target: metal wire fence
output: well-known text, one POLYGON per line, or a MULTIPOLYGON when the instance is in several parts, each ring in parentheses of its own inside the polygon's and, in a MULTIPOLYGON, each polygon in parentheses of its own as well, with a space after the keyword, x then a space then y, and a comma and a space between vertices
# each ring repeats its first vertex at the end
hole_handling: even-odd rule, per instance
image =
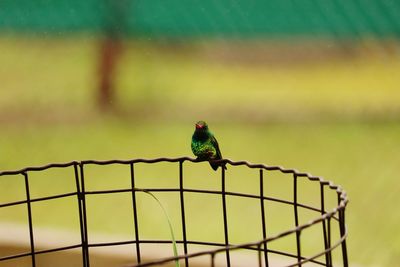
MULTIPOLYGON (((272 259, 276 255, 292 260, 284 266, 307 266, 307 264, 323 266, 333 266, 337 264, 347 267, 348 263, 346 242, 347 232, 345 221, 345 209, 348 202, 347 196, 344 190, 330 182, 318 177, 292 169, 287 169, 277 166, 268 166, 261 164, 251 164, 245 161, 232 161, 227 159, 221 160, 228 165, 228 170, 220 169, 220 188, 216 190, 189 187, 185 185, 185 168, 200 161, 187 157, 167 158, 98 161, 90 160, 79 162, 75 161, 62 164, 51 164, 40 167, 29 167, 15 171, 6 171, 0 172, 0 178, 13 179, 17 176, 22 176, 24 183, 24 188, 26 199, 4 203, 0 203, 0 210, 7 207, 18 206, 26 206, 29 230, 29 241, 30 251, 11 255, 0 255, 0 263, 10 260, 31 257, 31 267, 41 266, 37 261, 38 255, 77 249, 81 250, 82 266, 87 267, 91 265, 90 256, 92 248, 126 245, 134 245, 134 251, 133 266, 157 266, 180 261, 184 266, 189 267, 193 259, 201 257, 210 257, 207 266, 218 266, 222 262, 217 262, 216 258, 224 254, 223 266, 236 266, 231 254, 237 251, 248 251, 255 252, 255 266, 276 266, 272 259), (177 257, 155 258, 148 260, 143 259, 142 252, 144 244, 170 244, 172 240, 164 239, 156 240, 143 238, 139 224, 138 201, 138 195, 142 192, 162 192, 178 196, 182 238, 175 242, 182 247, 183 253, 177 257), (79 217, 79 224, 80 242, 72 245, 43 249, 38 249, 35 245, 35 229, 33 221, 32 208, 33 203, 65 198, 76 197, 76 211, 79 217), (132 223, 134 230, 134 235, 131 240, 121 240, 114 242, 90 242, 88 235, 89 231, 87 199, 89 195, 113 195, 119 193, 130 193, 130 204, 133 214, 132 223), (223 242, 207 242, 192 239, 188 237, 188 209, 185 201, 189 194, 201 194, 205 196, 215 196, 220 199, 222 208, 223 242), (244 243, 233 243, 229 237, 232 233, 228 203, 231 197, 256 200, 256 204, 260 219, 261 235, 257 241, 244 243), (74 180, 75 188, 72 192, 41 197, 31 197, 30 174, 59 168, 73 170, 73 175, 69 178, 74 180), (85 185, 87 181, 85 169, 92 165, 100 166, 109 165, 120 165, 129 169, 130 188, 102 190, 88 190, 85 185), (157 164, 166 163, 177 164, 177 174, 179 178, 179 186, 175 188, 140 188, 136 187, 137 174, 134 167, 138 164, 157 164), (236 166, 241 166, 257 173, 258 179, 258 194, 252 194, 227 190, 226 182, 230 179, 229 173, 236 166), (291 207, 292 211, 293 227, 278 233, 270 233, 268 225, 273 218, 269 214, 268 203, 278 203, 291 207), (291 192, 291 200, 270 196, 264 191, 271 172, 277 172, 291 180, 292 186, 284 189, 291 192), (299 179, 304 179, 308 184, 313 182, 319 187, 318 202, 309 205, 299 201, 299 179), (308 229, 315 229, 319 232, 322 249, 311 255, 304 253, 304 246, 306 236, 301 235, 308 229), (289 236, 295 236, 294 253, 289 252, 284 249, 274 249, 270 244, 289 236), (313 219, 305 223, 301 222, 300 217, 301 210, 313 212, 313 219), (333 208, 327 208, 327 193, 334 193, 338 199, 333 208), (195 245, 205 247, 197 252, 190 248, 195 245)), ((213 221, 220 218, 208 218, 213 221)))

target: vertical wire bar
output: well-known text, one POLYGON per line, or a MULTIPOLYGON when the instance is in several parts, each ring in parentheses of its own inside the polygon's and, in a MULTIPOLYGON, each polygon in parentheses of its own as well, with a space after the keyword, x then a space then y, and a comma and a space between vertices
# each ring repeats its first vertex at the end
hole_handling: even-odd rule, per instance
MULTIPOLYGON (((293 176, 294 180, 293 178, 294 184, 293 182, 293 187, 294 193, 293 191, 294 200, 293 198, 294 206, 295 225, 296 229, 299 225, 298 212, 297 193, 297 174, 294 174, 293 176)), ((300 231, 296 231, 296 235, 297 253, 297 257, 298 263, 300 262, 302 257, 301 256, 300 237, 300 231)), ((301 263, 297 266, 301 267, 301 263)))
POLYGON ((134 222, 135 233, 136 249, 136 253, 137 263, 140 264, 141 262, 140 239, 139 241, 139 228, 138 223, 137 210, 136 195, 135 182, 134 167, 133 163, 130 163, 130 171, 131 183, 132 195, 132 199, 134 222))
POLYGON ((262 267, 262 263, 261 248, 261 244, 263 243, 261 243, 257 245, 258 261, 258 266, 261 267, 262 267))
POLYGON ((211 267, 215 267, 215 255, 213 252, 211 255, 211 267))
MULTIPOLYGON (((328 232, 327 239, 328 247, 331 248, 331 217, 329 217, 327 222, 328 232)), ((332 254, 330 251, 328 255, 329 257, 329 261, 332 265, 332 254)))
MULTIPOLYGON (((325 207, 324 186, 321 182, 320 185, 320 189, 321 207, 321 215, 324 215, 325 213, 325 207)), ((326 251, 328 249, 327 234, 326 224, 326 220, 323 220, 322 223, 323 229, 324 247, 326 251)), ((332 252, 330 250, 329 252, 325 253, 325 258, 326 266, 330 267, 331 265, 330 260, 330 256, 327 254, 332 252)))
POLYGON ((23 174, 25 182, 26 195, 27 201, 28 221, 29 225, 30 245, 31 249, 31 253, 32 267, 35 267, 36 265, 35 254, 34 235, 33 230, 32 213, 31 208, 30 191, 29 186, 28 175, 25 171, 23 174))
MULTIPOLYGON (((344 237, 345 233, 345 219, 344 208, 343 208, 339 210, 339 221, 340 233, 341 237, 344 237)), ((343 265, 344 267, 348 267, 348 261, 347 250, 346 239, 344 239, 341 245, 342 249, 343 265)), ((340 200, 340 195, 338 192, 338 204, 339 206, 341 199, 340 200)))
MULTIPOLYGON (((221 168, 222 172, 221 174, 222 190, 222 196, 223 212, 224 230, 225 246, 228 246, 229 244, 228 231, 227 212, 226 204, 225 177, 225 169, 223 168, 221 168)), ((230 267, 230 252, 228 248, 226 251, 226 255, 227 267, 230 267)))
POLYGON ((83 226, 84 233, 85 239, 83 245, 83 249, 85 253, 85 257, 86 261, 85 267, 89 267, 90 265, 89 252, 88 242, 89 244, 88 233, 87 223, 86 202, 85 191, 84 172, 84 166, 81 162, 80 167, 81 189, 81 193, 82 197, 81 199, 82 203, 83 226))
MULTIPOLYGON (((179 174, 180 194, 181 214, 182 228, 183 236, 183 240, 184 254, 186 255, 188 254, 187 241, 186 230, 185 211, 184 201, 183 182, 184 177, 183 172, 183 161, 179 161, 179 174)), ((189 264, 188 257, 185 257, 185 266, 188 267, 189 267, 189 264)))
MULTIPOLYGON (((266 221, 265 216, 264 197, 264 192, 263 173, 263 169, 260 169, 260 198, 261 210, 262 228, 263 239, 265 240, 266 238, 266 221)), ((268 255, 267 244, 266 242, 262 242, 264 243, 264 256, 265 266, 267 267, 269 266, 268 259, 268 255)))
POLYGON ((79 212, 79 220, 80 226, 81 242, 82 254, 83 266, 85 267, 86 265, 86 253, 84 247, 83 243, 84 245, 86 242, 86 238, 84 234, 84 226, 82 208, 82 194, 80 188, 79 182, 79 178, 77 164, 76 162, 74 165, 74 168, 75 180, 76 184, 77 196, 79 212))

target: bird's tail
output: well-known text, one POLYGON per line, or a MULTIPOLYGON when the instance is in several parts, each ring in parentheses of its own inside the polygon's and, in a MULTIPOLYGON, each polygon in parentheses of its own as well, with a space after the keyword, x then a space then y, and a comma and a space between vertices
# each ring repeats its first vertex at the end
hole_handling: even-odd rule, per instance
POLYGON ((210 161, 210 164, 214 171, 216 171, 220 166, 226 170, 227 170, 226 163, 218 162, 216 162, 210 161))

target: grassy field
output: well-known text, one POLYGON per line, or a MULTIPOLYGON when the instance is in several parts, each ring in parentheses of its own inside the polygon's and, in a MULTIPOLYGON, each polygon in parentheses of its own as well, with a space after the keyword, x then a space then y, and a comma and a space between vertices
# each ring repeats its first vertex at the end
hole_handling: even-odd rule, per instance
MULTIPOLYGON (((291 167, 318 175, 343 186, 351 199, 346 216, 349 229, 349 253, 351 262, 368 266, 395 266, 400 260, 400 238, 395 232, 400 222, 400 215, 394 208, 399 193, 398 186, 400 134, 399 113, 400 93, 398 89, 400 64, 398 59, 373 53, 366 57, 361 54, 350 59, 299 65, 262 65, 230 64, 214 60, 198 48, 178 53, 140 43, 127 43, 117 79, 119 110, 111 114, 98 114, 94 108, 93 93, 95 86, 96 41, 88 38, 39 40, 8 37, 0 40, 0 51, 7 51, 1 59, 0 79, 3 87, 0 91, 0 121, 2 126, 0 137, 0 169, 5 170, 56 162, 89 159, 176 157, 191 155, 189 144, 194 122, 200 118, 207 120, 218 138, 224 156, 231 159, 291 167)), ((119 199, 95 198, 87 203, 91 211, 89 225, 96 232, 122 234, 131 231, 130 222, 126 221, 124 195, 119 199), (115 216, 111 219, 103 210, 113 211, 115 216)), ((55 203, 34 206, 34 225, 72 229, 76 226, 76 220, 71 221, 68 212, 61 211, 55 203)), ((128 181, 119 179, 127 174, 124 168, 88 170, 89 174, 98 179, 92 181, 93 188, 116 187, 127 185, 128 181)), ((157 179, 161 174, 172 179, 177 167, 166 166, 152 169, 144 167, 137 172, 150 179, 142 181, 142 186, 171 186, 172 182, 157 179)), ((142 217, 145 235, 155 234, 167 238, 155 204, 148 203, 149 198, 143 197, 143 202, 154 206, 153 210, 142 217)), ((22 198, 21 181, 0 179, 0 201, 22 198)), ((54 183, 51 173, 35 183, 33 194, 38 195, 72 187, 67 183, 54 183)), ((24 209, 3 209, 0 214, 0 221, 25 221, 24 209)), ((216 228, 207 229, 201 226, 205 223, 199 218, 193 222, 192 236, 218 235, 216 228)), ((214 174, 202 181, 191 180, 189 185, 217 186, 214 174)), ((257 236, 258 232, 241 231, 237 237, 238 242, 257 236)), ((176 205, 176 199, 160 195, 167 208, 176 205)), ((179 215, 176 210, 169 208, 174 225, 179 225, 179 215)), ((252 186, 251 180, 242 179, 233 186, 241 187, 252 186)), ((209 171, 207 165, 199 164, 197 172, 209 171)), ((60 204, 75 210, 74 203, 66 201, 60 204)), ((204 205, 213 206, 213 199, 204 199, 204 205)), ((192 201, 193 210, 199 207, 192 201)), ((239 170, 239 176, 247 173, 239 170)))
MULTIPOLYGON (((398 120, 400 93, 398 89, 400 63, 395 50, 389 54, 366 44, 357 49, 337 48, 325 55, 307 56, 325 47, 336 46, 329 43, 294 50, 289 48, 282 51, 278 49, 282 44, 271 45, 272 52, 287 58, 282 62, 277 62, 277 56, 264 55, 261 49, 258 62, 248 62, 243 59, 232 61, 231 57, 241 52, 241 58, 246 58, 246 52, 241 45, 227 42, 222 45, 215 45, 201 42, 172 44, 165 42, 126 41, 123 45, 122 55, 115 79, 118 90, 115 101, 120 109, 128 112, 129 117, 144 121, 162 119, 177 121, 191 121, 198 116, 217 120, 257 122, 273 121, 282 122, 321 120, 336 118, 340 120, 398 120)), ((94 94, 97 84, 98 43, 96 39, 82 37, 72 38, 17 38, 13 36, 0 38, 0 48, 3 52, 1 62, 6 67, 0 70, 3 88, 0 94, 0 121, 20 120, 82 120, 93 114, 94 94)), ((261 45, 256 43, 247 48, 253 55, 261 45)))

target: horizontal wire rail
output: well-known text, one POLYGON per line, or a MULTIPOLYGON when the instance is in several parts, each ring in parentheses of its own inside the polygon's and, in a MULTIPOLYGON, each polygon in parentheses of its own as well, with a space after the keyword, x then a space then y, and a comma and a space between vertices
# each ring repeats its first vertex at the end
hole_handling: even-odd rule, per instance
POLYGON ((270 166, 262 164, 253 164, 246 161, 233 161, 229 159, 218 160, 214 162, 238 166, 246 166, 252 169, 259 169, 260 175, 260 195, 226 191, 225 186, 225 170, 221 167, 221 190, 205 190, 183 187, 183 162, 190 162, 194 163, 203 161, 188 157, 169 158, 162 157, 150 159, 110 160, 101 161, 95 160, 74 161, 66 163, 54 163, 38 167, 28 167, 13 171, 0 171, 0 176, 23 175, 25 181, 26 199, 7 203, 0 203, 0 208, 26 204, 27 206, 30 242, 30 252, 0 257, 0 262, 7 260, 30 256, 32 260, 32 267, 37 267, 35 255, 79 248, 82 248, 82 266, 90 267, 89 254, 89 248, 132 244, 136 244, 136 264, 131 266, 154 266, 178 260, 185 260, 185 266, 189 267, 189 259, 206 255, 210 255, 210 266, 215 266, 215 255, 219 253, 225 253, 227 267, 231 266, 230 252, 240 249, 246 249, 258 252, 258 266, 269 266, 268 254, 275 254, 297 259, 297 262, 286 266, 300 266, 305 263, 310 262, 324 266, 333 266, 331 251, 339 246, 342 246, 342 258, 344 267, 348 267, 346 239, 347 235, 344 212, 348 202, 347 194, 342 188, 320 177, 279 166, 270 166), (154 244, 171 243, 171 240, 150 240, 140 239, 136 198, 136 194, 142 192, 175 192, 180 194, 180 203, 183 239, 175 241, 179 244, 183 244, 184 254, 177 257, 169 257, 146 262, 142 262, 140 244, 154 244), (36 250, 34 242, 34 229, 32 220, 31 203, 66 197, 76 197, 78 203, 81 243, 62 247, 42 250, 36 250), (134 219, 135 239, 115 242, 88 243, 88 232, 86 208, 86 195, 125 193, 132 193, 132 204, 134 219), (209 242, 203 242, 187 239, 184 193, 220 195, 222 199, 224 232, 225 243, 209 242), (229 243, 226 203, 226 196, 231 196, 254 199, 259 199, 261 208, 262 216, 263 237, 253 242, 235 245, 229 243), (73 166, 77 191, 38 198, 31 198, 29 184, 28 173, 42 171, 53 168, 67 168, 73 166), (107 190, 85 190, 85 178, 84 167, 88 165, 110 165, 113 164, 130 165, 131 188, 107 190), (179 163, 179 175, 180 183, 179 188, 135 188, 135 179, 134 164, 139 163, 153 164, 161 162, 179 163), (291 229, 272 236, 266 236, 266 220, 265 215, 269 213, 264 206, 264 201, 283 203, 294 207, 295 227, 291 229), (278 171, 285 174, 293 174, 293 201, 285 200, 264 195, 263 188, 263 171, 278 171), (305 229, 318 224, 322 224, 325 250, 310 257, 304 257, 301 253, 301 246, 300 233, 305 229), (299 177, 305 177, 320 184, 321 202, 318 208, 299 203, 297 199, 297 181, 299 177), (268 248, 267 244, 275 240, 291 235, 296 235, 297 254, 293 254, 268 248), (329 211, 325 211, 324 188, 328 187, 336 192, 338 199, 337 207, 329 211), (303 208, 318 213, 319 217, 304 224, 298 224, 298 208, 303 208), (340 238, 335 244, 331 244, 331 218, 339 223, 340 233, 340 238), (188 244, 218 247, 213 249, 194 253, 188 253, 188 244), (325 254, 325 261, 316 260, 325 254))

